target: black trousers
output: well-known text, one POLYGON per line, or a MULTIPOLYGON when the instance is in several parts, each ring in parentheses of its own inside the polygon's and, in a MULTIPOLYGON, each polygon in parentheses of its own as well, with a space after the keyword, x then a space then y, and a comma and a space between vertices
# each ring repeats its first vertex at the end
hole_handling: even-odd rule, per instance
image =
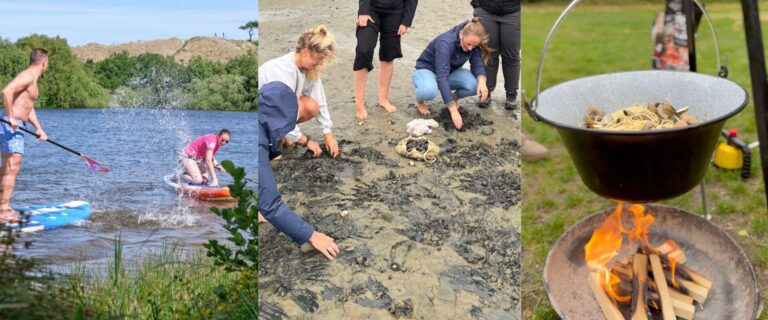
POLYGON ((474 9, 474 15, 480 18, 480 21, 484 27, 489 37, 489 44, 492 49, 490 64, 485 65, 487 78, 487 86, 490 93, 495 89, 500 57, 501 57, 502 70, 504 78, 504 87, 508 98, 513 99, 517 97, 519 80, 520 80, 520 64, 521 28, 520 11, 514 13, 501 16, 488 13, 480 7, 474 9))
POLYGON ((400 37, 397 33, 402 19, 402 13, 380 13, 382 12, 371 11, 371 17, 375 22, 368 21, 367 27, 357 27, 356 32, 357 43, 356 52, 353 68, 354 72, 365 68, 369 71, 373 69, 373 56, 377 40, 380 40, 379 56, 379 60, 387 62, 402 57, 400 37))

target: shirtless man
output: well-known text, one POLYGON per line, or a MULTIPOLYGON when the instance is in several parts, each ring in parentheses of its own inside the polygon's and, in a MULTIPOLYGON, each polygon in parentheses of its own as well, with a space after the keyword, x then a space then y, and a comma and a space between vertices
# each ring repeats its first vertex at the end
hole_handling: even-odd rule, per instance
POLYGON ((18 127, 26 127, 25 122, 31 123, 36 129, 39 140, 47 140, 47 136, 39 122, 34 109, 34 104, 39 95, 37 80, 48 69, 48 55, 45 49, 35 48, 30 55, 30 65, 5 86, 2 92, 4 111, 2 119, 10 123, 0 122, 0 153, 2 157, 2 178, 0 178, 0 221, 12 221, 18 219, 18 214, 10 206, 10 201, 19 171, 24 150, 24 133, 18 127))

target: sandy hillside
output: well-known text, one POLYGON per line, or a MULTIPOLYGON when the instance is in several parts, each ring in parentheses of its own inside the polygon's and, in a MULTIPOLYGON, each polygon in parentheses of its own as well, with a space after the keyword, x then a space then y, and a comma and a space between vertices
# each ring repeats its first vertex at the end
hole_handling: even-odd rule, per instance
POLYGON ((154 53, 166 56, 172 56, 179 62, 187 61, 195 56, 201 56, 209 60, 218 61, 226 61, 234 57, 245 54, 250 50, 256 50, 257 46, 252 42, 236 40, 227 40, 219 38, 203 37, 194 37, 186 41, 178 38, 163 39, 131 42, 122 44, 112 45, 105 45, 93 43, 82 46, 71 48, 75 55, 82 61, 92 60, 99 61, 104 59, 115 53, 126 51, 132 56, 138 55, 144 53, 154 53))

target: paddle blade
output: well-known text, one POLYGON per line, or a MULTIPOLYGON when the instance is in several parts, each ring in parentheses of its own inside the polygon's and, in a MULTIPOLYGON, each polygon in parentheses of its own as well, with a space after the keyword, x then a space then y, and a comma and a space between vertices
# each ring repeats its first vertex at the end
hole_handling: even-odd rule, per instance
POLYGON ((108 168, 104 165, 86 155, 82 154, 81 153, 81 157, 86 161, 89 168, 92 172, 110 172, 110 169, 108 168))

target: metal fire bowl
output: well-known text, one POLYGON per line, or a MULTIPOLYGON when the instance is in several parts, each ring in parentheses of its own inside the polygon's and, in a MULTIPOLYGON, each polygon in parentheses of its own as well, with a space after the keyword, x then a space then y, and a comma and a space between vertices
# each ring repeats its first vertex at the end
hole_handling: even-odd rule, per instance
MULTIPOLYGON (((697 309, 694 319, 754 319, 759 315, 760 303, 756 277, 749 261, 744 252, 728 234, 703 218, 683 210, 667 206, 648 204, 645 208, 656 218, 649 231, 651 245, 657 246, 667 239, 675 240, 687 256, 686 265, 714 282, 702 309, 697 309)), ((594 231, 615 209, 610 209, 597 213, 583 219, 566 231, 549 252, 544 271, 545 286, 552 305, 561 318, 578 320, 587 319, 604 319, 603 314, 587 283, 588 273, 584 259, 584 247, 594 231)), ((623 216, 625 225, 630 225, 631 213, 625 210, 623 216)))

